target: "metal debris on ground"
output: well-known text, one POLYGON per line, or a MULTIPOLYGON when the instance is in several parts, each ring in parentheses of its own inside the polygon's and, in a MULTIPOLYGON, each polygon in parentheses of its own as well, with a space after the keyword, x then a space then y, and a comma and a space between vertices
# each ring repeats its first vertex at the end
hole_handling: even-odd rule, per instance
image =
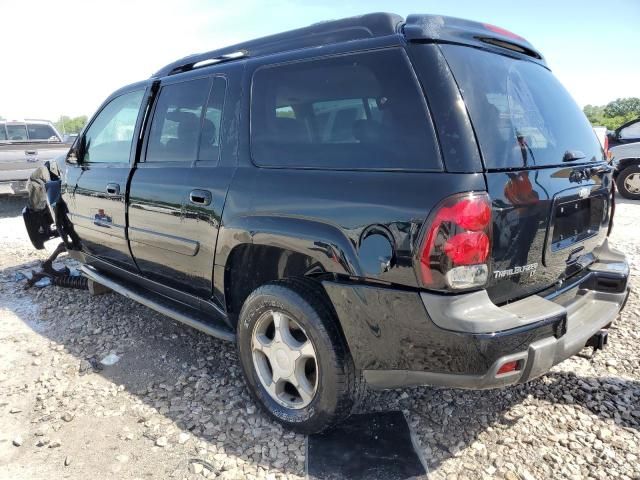
POLYGON ((34 287, 43 288, 52 285, 67 288, 71 288, 84 290, 88 288, 87 279, 81 275, 77 270, 72 270, 65 266, 60 269, 53 268, 53 263, 58 256, 66 250, 64 243, 60 243, 48 259, 42 262, 40 271, 32 270, 23 270, 16 273, 15 280, 18 281, 26 279, 25 290, 34 287))

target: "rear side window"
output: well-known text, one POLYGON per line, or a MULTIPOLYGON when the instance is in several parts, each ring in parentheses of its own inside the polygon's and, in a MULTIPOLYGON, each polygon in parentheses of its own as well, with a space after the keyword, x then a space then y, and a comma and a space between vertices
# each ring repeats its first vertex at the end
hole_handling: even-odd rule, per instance
POLYGON ((202 78, 164 86, 160 93, 151 126, 146 158, 147 162, 185 161, 190 162, 196 160, 200 136, 202 116, 209 92, 210 80, 202 78))
POLYGON ((222 114, 224 103, 226 88, 226 80, 222 77, 215 77, 213 81, 212 90, 209 97, 203 121, 198 160, 203 161, 212 161, 217 162, 220 154, 220 146, 222 114))
POLYGON ((388 49, 258 68, 253 79, 251 114, 251 148, 253 160, 257 165, 333 169, 389 169, 428 170, 441 168, 432 128, 423 96, 402 49, 388 49))
POLYGON ((8 139, 12 141, 24 141, 28 140, 26 127, 24 124, 15 124, 11 125, 7 124, 6 128, 8 139))
POLYGON ((27 124, 28 134, 30 140, 43 140, 60 141, 54 130, 49 125, 43 124, 27 124))
POLYGON ((452 45, 442 45, 441 47, 457 81, 474 125, 486 168, 491 169, 516 168, 562 164, 564 155, 567 151, 580 152, 581 159, 572 163, 604 159, 601 147, 586 117, 568 93, 551 72, 542 66, 526 60, 521 60, 468 47, 452 45))

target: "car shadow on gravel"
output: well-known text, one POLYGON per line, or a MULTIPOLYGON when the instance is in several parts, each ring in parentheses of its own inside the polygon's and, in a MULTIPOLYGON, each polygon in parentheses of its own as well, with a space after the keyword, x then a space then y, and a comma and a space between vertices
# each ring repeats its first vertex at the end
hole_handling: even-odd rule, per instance
MULTIPOLYGON (((261 413, 249 396, 244 384, 233 344, 215 339, 171 320, 117 294, 89 297, 88 292, 50 287, 40 290, 21 291, 23 284, 19 282, 4 282, 3 294, 14 292, 14 301, 32 302, 39 307, 37 327, 32 318, 21 318, 24 322, 75 357, 80 375, 92 370, 118 385, 177 426, 198 438, 217 445, 225 454, 273 471, 304 475, 304 437, 287 431, 261 413), (110 353, 118 354, 119 359, 114 365, 104 367, 98 362, 110 353), (273 451, 274 438, 286 445, 273 451)), ((502 390, 472 391, 422 387, 398 391, 370 392, 359 411, 364 412, 403 410, 431 471, 437 470, 442 463, 473 444, 481 433, 489 429, 507 430, 525 416, 536 414, 535 405, 573 405, 625 428, 640 430, 637 406, 629 405, 640 388, 639 382, 609 377, 586 377, 564 372, 553 372, 526 385, 520 385, 502 390)), ((151 445, 162 435, 142 414, 139 420, 151 445)), ((536 432, 531 432, 533 445, 536 432)))
MULTIPOLYGON (((27 264, 0 271, 0 307, 11 310, 36 333, 51 341, 51 350, 71 354, 76 360, 75 375, 83 376, 91 372, 99 374, 139 400, 145 407, 135 413, 142 438, 147 436, 150 448, 157 444, 159 437, 167 437, 170 447, 178 447, 179 431, 189 432, 194 440, 208 442, 216 451, 240 462, 283 474, 304 475, 305 436, 288 432, 257 409, 246 390, 237 358, 234 344, 216 339, 176 322, 113 292, 92 298, 87 291, 52 287, 24 290, 24 281, 14 281, 15 273, 27 264), (113 365, 105 366, 99 362, 111 353, 115 353, 119 358, 113 365), (24 306, 34 305, 26 315, 24 306)), ((187 464, 195 462, 205 465, 216 466, 206 453, 191 447, 187 464)), ((92 415, 92 407, 86 405, 78 407, 77 416, 92 415)), ((222 471, 223 458, 217 466, 222 471)))
MULTIPOLYGON (((567 415, 563 408, 581 407, 569 415, 585 415, 612 422, 617 426, 629 430, 640 431, 640 382, 616 377, 595 377, 578 375, 572 372, 559 372, 553 371, 526 384, 494 390, 474 391, 442 388, 418 387, 397 392, 376 392, 371 394, 362 408, 369 411, 390 408, 402 408, 428 461, 429 470, 435 471, 448 459, 459 456, 460 452, 470 446, 476 446, 479 435, 486 430, 504 432, 497 443, 507 446, 513 444, 520 448, 525 444, 535 447, 551 444, 568 446, 569 441, 563 431, 562 423, 567 415), (524 420, 524 434, 518 441, 513 439, 516 424, 524 420), (549 410, 556 417, 553 428, 557 429, 556 433, 551 433, 548 418, 549 410), (539 414, 548 415, 537 420, 539 414)), ((610 439, 611 432, 605 429, 602 442, 610 439)))

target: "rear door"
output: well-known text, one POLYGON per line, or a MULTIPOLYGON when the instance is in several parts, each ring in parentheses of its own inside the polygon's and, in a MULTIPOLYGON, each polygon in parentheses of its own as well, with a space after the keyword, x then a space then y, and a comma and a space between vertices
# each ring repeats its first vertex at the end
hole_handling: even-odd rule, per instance
POLYGON ((142 273, 148 278, 161 284, 201 298, 211 298, 214 254, 221 214, 232 170, 219 165, 219 159, 222 152, 220 137, 226 85, 225 74, 185 78, 170 78, 163 82, 159 91, 143 149, 144 153, 132 177, 130 188, 129 221, 129 236, 132 253, 142 273))
POLYGON ((491 278, 488 289, 493 300, 498 303, 516 299, 552 286, 560 287, 568 278, 579 273, 593 258, 591 251, 603 241, 608 228, 611 185, 611 173, 598 140, 585 116, 551 72, 541 65, 529 61, 458 45, 441 45, 442 50, 459 86, 473 125, 484 163, 487 186, 493 205, 493 257, 491 278))

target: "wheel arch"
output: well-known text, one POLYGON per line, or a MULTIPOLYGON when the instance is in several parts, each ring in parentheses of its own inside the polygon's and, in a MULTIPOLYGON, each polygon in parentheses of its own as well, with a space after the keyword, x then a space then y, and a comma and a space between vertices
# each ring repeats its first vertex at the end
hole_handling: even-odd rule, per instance
POLYGON ((272 281, 288 278, 314 278, 328 274, 348 276, 363 276, 354 243, 338 227, 325 223, 307 219, 262 215, 251 217, 244 217, 226 227, 219 240, 220 246, 216 259, 216 267, 224 267, 224 275, 217 278, 224 284, 217 289, 224 292, 224 300, 227 312, 232 322, 236 322, 242 306, 249 294, 262 285, 272 281))

